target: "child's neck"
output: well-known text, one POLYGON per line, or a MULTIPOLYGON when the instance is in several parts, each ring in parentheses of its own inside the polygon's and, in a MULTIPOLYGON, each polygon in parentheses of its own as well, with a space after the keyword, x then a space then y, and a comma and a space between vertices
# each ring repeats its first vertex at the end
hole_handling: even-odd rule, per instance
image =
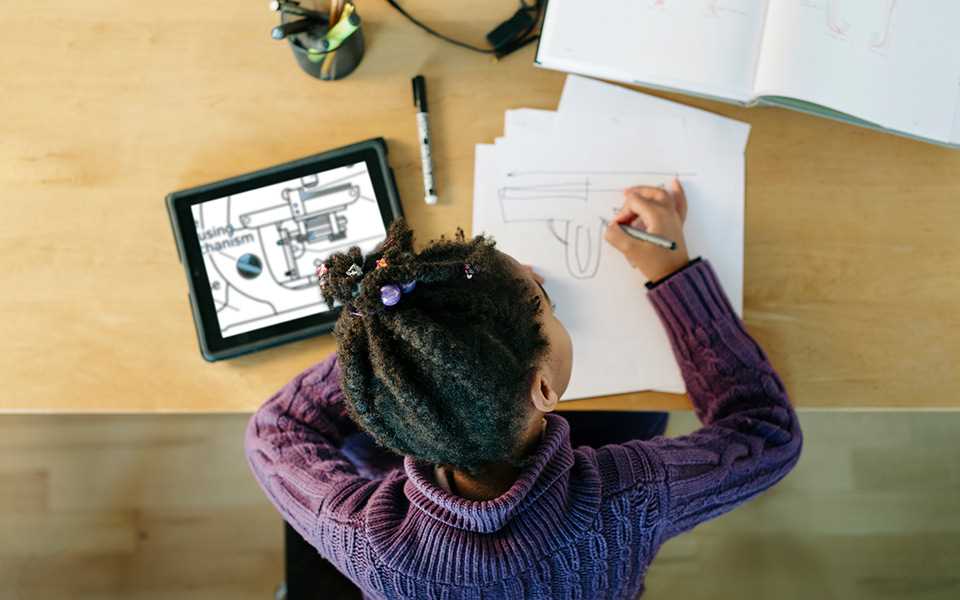
MULTIPOLYGON (((480 501, 494 499, 506 493, 516 481, 520 473, 520 468, 508 463, 496 463, 487 466, 481 476, 475 477, 463 471, 452 469, 449 474, 452 475, 453 493, 466 499, 480 501)), ((527 456, 536 449, 542 438, 546 428, 546 421, 542 419, 529 427, 518 456, 527 456)))
POLYGON ((519 469, 511 465, 505 464, 492 465, 486 470, 482 478, 476 478, 462 471, 456 470, 452 471, 452 492, 461 497, 471 500, 481 501, 494 499, 506 493, 515 482, 519 474, 519 469))

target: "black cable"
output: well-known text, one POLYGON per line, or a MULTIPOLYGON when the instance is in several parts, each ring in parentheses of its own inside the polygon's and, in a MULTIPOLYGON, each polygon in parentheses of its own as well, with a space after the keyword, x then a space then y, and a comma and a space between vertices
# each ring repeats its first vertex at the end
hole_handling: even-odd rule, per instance
MULTIPOLYGON (((483 48, 449 37, 433 29, 410 14, 394 0, 385 0, 397 11, 415 25, 429 34, 449 43, 465 49, 484 54, 497 54, 498 50, 494 48, 483 48)), ((536 0, 530 3, 520 0, 521 10, 535 13, 532 25, 517 38, 514 49, 524 46, 535 40, 540 36, 534 36, 524 40, 537 26, 540 20, 540 14, 543 0, 536 0)))

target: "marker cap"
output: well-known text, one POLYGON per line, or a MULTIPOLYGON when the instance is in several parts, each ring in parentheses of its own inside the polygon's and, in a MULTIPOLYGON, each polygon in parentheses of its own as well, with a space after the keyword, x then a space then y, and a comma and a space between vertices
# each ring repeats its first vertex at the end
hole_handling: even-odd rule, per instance
POLYGON ((414 104, 417 108, 419 112, 428 112, 425 79, 422 75, 417 75, 412 79, 413 97, 414 104))

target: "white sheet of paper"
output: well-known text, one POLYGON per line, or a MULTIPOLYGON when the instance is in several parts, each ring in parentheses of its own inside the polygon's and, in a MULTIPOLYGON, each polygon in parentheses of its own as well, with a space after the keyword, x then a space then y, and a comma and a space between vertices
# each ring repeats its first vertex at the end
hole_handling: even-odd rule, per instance
MULTIPOLYGON (((744 160, 740 141, 746 126, 728 128, 727 148, 740 148, 738 152, 707 154, 691 152, 677 134, 658 137, 655 143, 637 143, 635 137, 611 135, 609 127, 596 127, 597 120, 589 117, 581 127, 562 110, 555 120, 566 123, 552 128, 546 115, 537 115, 516 129, 493 145, 476 146, 474 214, 474 233, 491 233, 500 249, 533 266, 543 274, 560 316, 574 340, 574 372, 565 400, 648 389, 682 393, 684 386, 664 330, 646 296, 643 276, 602 240, 603 223, 622 203, 622 189, 638 183, 665 185, 673 172, 681 170, 691 209, 685 229, 691 256, 702 255, 712 262, 737 313, 742 311, 744 160)), ((628 112, 622 122, 650 122, 648 113, 628 112)), ((678 106, 678 114, 664 120, 668 129, 672 120, 686 126, 686 110, 678 106)), ((700 127, 709 125, 702 114, 700 127)))
POLYGON ((649 83, 692 90, 745 102, 750 99, 768 0, 608 0, 597 3, 587 3, 574 0, 551 0, 543 27, 537 57, 542 66, 634 83, 649 83))
POLYGON ((960 3, 956 0, 771 0, 754 91, 756 95, 788 96, 819 104, 889 128, 943 141, 951 138, 960 90, 960 3))
POLYGON ((751 125, 705 111, 582 76, 570 75, 566 80, 557 111, 560 120, 576 119, 583 115, 600 115, 607 120, 618 119, 622 120, 641 115, 650 118, 683 119, 688 142, 692 144, 692 149, 700 149, 707 154, 728 153, 741 153, 745 151, 751 125))
POLYGON ((553 111, 527 108, 505 110, 504 129, 504 137, 522 137, 528 135, 535 135, 552 130, 557 113, 553 111))
POLYGON ((664 176, 670 176, 687 171, 696 154, 685 142, 683 119, 652 119, 639 116, 632 116, 621 121, 631 126, 615 127, 589 119, 581 121, 564 120, 561 128, 561 116, 551 131, 534 136, 497 138, 496 148, 506 147, 533 154, 545 154, 547 163, 552 162, 574 165, 580 162, 596 166, 583 170, 587 173, 599 172, 606 175, 623 169, 601 169, 595 165, 614 164, 624 152, 644 161, 644 169, 631 168, 626 172, 630 175, 648 173, 664 176))
POLYGON ((950 139, 951 143, 956 144, 960 144, 960 98, 958 98, 957 106, 956 106, 953 126, 953 130, 952 135, 950 139))
POLYGON ((491 185, 496 162, 495 146, 491 144, 476 144, 475 151, 474 189, 472 208, 472 235, 477 235, 481 233, 479 228, 492 221, 491 211, 496 209, 495 189, 491 185))

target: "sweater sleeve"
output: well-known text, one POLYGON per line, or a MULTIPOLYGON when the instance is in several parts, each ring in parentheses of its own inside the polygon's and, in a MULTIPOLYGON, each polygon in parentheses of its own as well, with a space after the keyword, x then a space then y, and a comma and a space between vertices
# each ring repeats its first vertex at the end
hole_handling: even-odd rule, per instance
POLYGON ((360 475, 357 468, 341 450, 343 441, 358 429, 347 413, 343 400, 336 355, 331 355, 328 359, 302 372, 275 394, 251 417, 246 432, 245 445, 247 460, 256 479, 270 500, 287 521, 309 542, 318 547, 322 546, 318 533, 323 518, 346 523, 361 509, 377 483, 360 475))
POLYGON ((665 327, 696 413, 704 427, 689 435, 673 439, 662 437, 636 444, 635 450, 647 456, 645 461, 657 465, 666 493, 662 516, 661 542, 728 511, 772 486, 786 475, 799 459, 802 437, 797 417, 788 399, 784 386, 762 350, 746 331, 733 310, 709 262, 701 261, 692 264, 652 289, 648 295, 665 327))

